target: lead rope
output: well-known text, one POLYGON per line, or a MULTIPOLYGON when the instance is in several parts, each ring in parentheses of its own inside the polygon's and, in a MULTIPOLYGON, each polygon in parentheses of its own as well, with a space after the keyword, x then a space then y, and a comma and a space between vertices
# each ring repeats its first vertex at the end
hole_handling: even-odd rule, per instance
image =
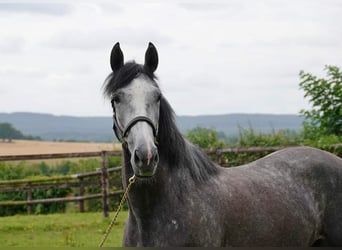
POLYGON ((100 246, 101 248, 107 239, 113 227, 118 216, 120 211, 121 211, 123 205, 127 199, 129 191, 132 185, 135 182, 136 178, 134 174, 133 176, 129 178, 129 183, 123 195, 118 207, 114 216, 112 220, 107 228, 103 238, 99 244, 99 248, 100 246))

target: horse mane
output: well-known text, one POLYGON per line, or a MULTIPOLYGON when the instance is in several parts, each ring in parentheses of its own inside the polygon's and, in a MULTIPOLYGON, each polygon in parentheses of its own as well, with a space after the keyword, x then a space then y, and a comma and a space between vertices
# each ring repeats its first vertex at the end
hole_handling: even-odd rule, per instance
POLYGON ((194 180, 201 182, 206 181, 211 175, 217 174, 218 170, 214 163, 210 160, 208 156, 197 147, 193 145, 185 139, 179 131, 176 125, 173 111, 166 99, 162 97, 160 105, 159 127, 158 138, 158 149, 160 153, 160 157, 165 159, 168 163, 170 167, 181 167, 187 169, 194 180))
MULTIPOLYGON (((188 142, 182 135, 176 125, 174 111, 163 95, 160 102, 159 126, 157 138, 158 144, 158 149, 161 160, 167 161, 169 168, 183 168, 188 171, 194 180, 200 182, 206 181, 211 176, 218 173, 218 169, 208 156, 197 147, 188 142)), ((118 72, 109 74, 104 83, 104 95, 110 98, 115 91, 126 86, 137 77, 142 74, 146 76, 158 86, 156 82, 157 77, 143 66, 132 61, 125 64, 118 72)))

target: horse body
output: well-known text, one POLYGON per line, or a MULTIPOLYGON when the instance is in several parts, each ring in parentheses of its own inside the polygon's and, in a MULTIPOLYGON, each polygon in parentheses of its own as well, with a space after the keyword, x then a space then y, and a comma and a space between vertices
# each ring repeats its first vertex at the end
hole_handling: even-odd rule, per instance
POLYGON ((229 245, 240 246, 311 246, 321 239, 327 244, 342 245, 342 239, 341 234, 342 218, 337 209, 342 209, 342 160, 326 152, 306 147, 298 147, 283 150, 259 160, 243 166, 229 169, 222 182, 227 184, 227 188, 233 189, 233 198, 226 199, 226 206, 233 210, 228 212, 229 232, 227 236, 229 245), (242 225, 245 230, 237 230, 236 225, 242 225), (329 221, 331 216, 336 220, 332 225, 329 221))
MULTIPOLYGON (((307 147, 286 149, 246 165, 227 169, 217 167, 219 171, 204 183, 198 186, 186 170, 171 171, 161 163, 159 168, 166 171, 159 171, 155 179, 140 183, 132 189, 130 196, 130 210, 125 232, 124 241, 124 246, 309 246, 319 242, 328 245, 342 245, 342 217, 340 212, 342 207, 342 159, 325 152, 307 147)), ((127 165, 125 172, 131 168, 127 165)))
POLYGON ((172 108, 161 93, 153 73, 158 63, 157 50, 150 43, 145 55, 145 65, 140 65, 133 62, 124 64, 122 52, 117 42, 112 51, 111 62, 113 73, 107 78, 105 92, 112 100, 115 133, 123 145, 124 159, 122 177, 124 186, 127 186, 128 180, 134 174, 137 178, 128 195, 129 215, 126 223, 123 242, 123 246, 306 246, 319 245, 342 246, 342 176, 342 159, 327 152, 307 147, 298 147, 281 150, 249 164, 232 168, 222 168, 211 161, 201 150, 185 140, 175 124, 172 108))

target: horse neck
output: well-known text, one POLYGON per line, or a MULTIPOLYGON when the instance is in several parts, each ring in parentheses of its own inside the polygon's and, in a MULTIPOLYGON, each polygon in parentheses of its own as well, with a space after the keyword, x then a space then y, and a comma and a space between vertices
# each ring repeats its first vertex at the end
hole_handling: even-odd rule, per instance
MULTIPOLYGON (((129 196, 129 200, 130 208, 134 214, 140 217, 151 216, 155 208, 165 207, 168 204, 183 202, 187 199, 187 194, 198 191, 199 188, 214 175, 219 171, 212 161, 210 161, 204 153, 200 150, 191 144, 183 140, 183 144, 184 148, 179 149, 179 154, 173 153, 175 158, 171 162, 169 155, 163 150, 160 151, 161 154, 156 175, 149 180, 137 180, 132 187, 129 196)), ((130 162, 130 158, 131 156, 128 150, 124 148, 124 159, 123 176, 124 186, 127 186, 128 180, 134 174, 130 162)))
POLYGON ((177 173, 182 172, 183 177, 189 175, 189 181, 193 181, 196 183, 203 182, 207 180, 214 174, 218 173, 218 168, 201 150, 185 140, 175 124, 174 117, 168 104, 164 102, 163 107, 160 113, 160 119, 158 139, 159 144, 158 149, 160 159, 165 161, 166 165, 173 168, 177 173))

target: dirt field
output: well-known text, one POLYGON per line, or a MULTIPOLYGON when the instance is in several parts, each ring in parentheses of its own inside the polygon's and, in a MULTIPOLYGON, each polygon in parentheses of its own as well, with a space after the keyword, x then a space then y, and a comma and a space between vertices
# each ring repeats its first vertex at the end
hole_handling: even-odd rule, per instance
POLYGON ((6 142, 0 142, 0 155, 11 155, 34 154, 62 153, 85 152, 89 152, 105 150, 120 150, 122 146, 118 144, 106 143, 94 143, 72 142, 58 142, 36 141, 15 140, 10 143, 6 142))

